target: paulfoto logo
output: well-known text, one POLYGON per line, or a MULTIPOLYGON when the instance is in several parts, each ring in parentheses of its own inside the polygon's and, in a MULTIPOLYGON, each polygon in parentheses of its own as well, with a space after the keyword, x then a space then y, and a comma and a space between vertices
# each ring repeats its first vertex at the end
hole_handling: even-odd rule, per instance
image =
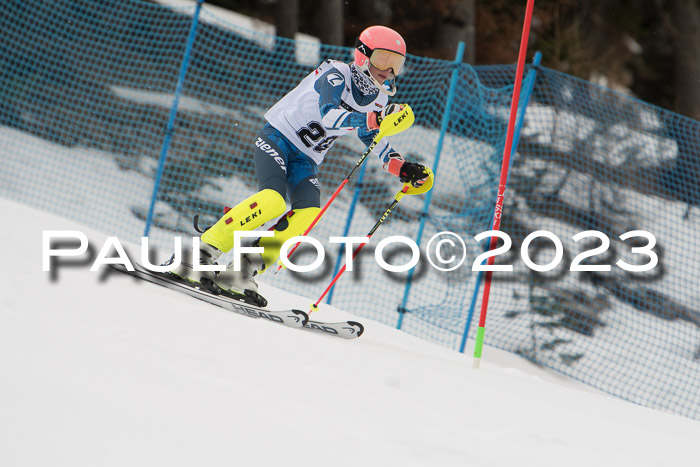
MULTIPOLYGON (((525 266, 533 271, 542 272, 550 271, 560 266, 564 257, 564 247, 562 241, 552 232, 541 230, 530 234, 521 242, 520 255, 525 266), (554 257, 545 264, 537 264, 530 256, 531 243, 539 239, 549 242, 554 250, 554 257)), ((375 247, 374 258, 377 265, 388 272, 405 272, 415 268, 421 258, 421 250, 414 240, 405 236, 390 236, 380 241, 375 247), (410 248, 411 258, 404 265, 393 265, 386 261, 383 253, 390 245, 401 245, 410 248)), ((456 270, 465 263, 468 255, 467 243, 457 233, 444 231, 433 235, 426 244, 425 254, 431 266, 438 271, 447 272, 456 270)), ((323 243, 311 236, 296 236, 284 242, 280 250, 280 260, 283 266, 295 272, 310 272, 322 267, 326 254, 323 243), (289 251, 298 243, 305 243, 314 247, 316 256, 312 263, 298 266, 289 259, 289 251)), ((54 258, 84 256, 88 250, 89 240, 82 231, 43 231, 42 252, 42 271, 51 271, 54 258), (62 242, 62 246, 56 246, 56 242, 62 242)), ((630 263, 621 258, 614 265, 627 272, 648 272, 657 266, 659 259, 655 251, 656 237, 647 231, 636 230, 618 236, 621 243, 636 237, 642 239, 631 246, 629 256, 640 260, 630 263)), ((586 260, 607 252, 611 244, 610 237, 598 231, 584 231, 571 237, 574 243, 588 239, 599 240, 600 246, 580 252, 568 266, 570 272, 582 272, 591 271, 604 272, 612 270, 612 264, 600 264, 586 260)), ((513 264, 487 264, 489 259, 507 253, 512 248, 512 240, 506 232, 491 230, 474 236, 472 247, 477 248, 479 242, 494 237, 502 239, 502 245, 476 256, 471 266, 471 271, 514 272, 513 264)), ((107 237, 89 271, 98 271, 103 265, 120 264, 130 271, 134 271, 133 262, 117 237, 107 237)), ((169 272, 180 266, 182 259, 182 237, 173 237, 173 261, 160 265, 152 264, 149 258, 149 237, 141 237, 139 262, 144 268, 156 272, 169 272)), ((273 237, 274 233, 270 231, 235 231, 233 238, 233 268, 239 272, 241 267, 241 254, 264 253, 263 247, 243 246, 242 238, 273 237)), ((329 237, 328 244, 344 245, 346 271, 352 271, 356 251, 352 246, 362 246, 370 240, 366 237, 329 237)), ((192 237, 192 268, 197 271, 225 271, 226 265, 199 265, 200 238, 192 237)))

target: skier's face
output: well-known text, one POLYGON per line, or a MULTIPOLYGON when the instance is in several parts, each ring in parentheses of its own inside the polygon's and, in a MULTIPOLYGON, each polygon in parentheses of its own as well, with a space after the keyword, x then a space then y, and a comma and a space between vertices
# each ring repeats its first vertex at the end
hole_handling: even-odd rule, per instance
POLYGON ((370 63, 369 70, 372 76, 380 83, 381 83, 394 77, 391 67, 385 70, 380 70, 372 65, 370 63))

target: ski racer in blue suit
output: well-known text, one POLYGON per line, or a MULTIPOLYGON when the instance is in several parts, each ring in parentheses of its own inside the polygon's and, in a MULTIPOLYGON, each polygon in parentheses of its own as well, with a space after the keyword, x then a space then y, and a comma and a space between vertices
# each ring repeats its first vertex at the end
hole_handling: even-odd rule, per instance
MULTIPOLYGON (((320 211, 320 186, 317 176, 317 168, 337 138, 356 129, 361 140, 369 147, 378 131, 381 120, 390 114, 401 111, 402 105, 388 103, 388 98, 396 93, 395 79, 402 71, 407 49, 402 37, 390 28, 374 26, 363 31, 356 42, 355 59, 351 64, 327 59, 264 114, 267 121, 255 142, 254 161, 260 190, 235 206, 201 236, 200 265, 212 265, 224 253, 233 248, 233 231, 238 230, 253 230, 284 214, 287 208, 286 197, 290 199, 292 209, 274 226, 274 237, 261 237, 257 244, 265 249, 263 254, 243 254, 240 271, 236 271, 232 261, 223 272, 193 271, 191 260, 184 255, 181 265, 171 272, 179 279, 239 298, 266 303, 259 295, 254 276, 277 261, 282 243, 288 239, 302 234, 320 211)), ((424 166, 407 161, 383 138, 373 149, 387 172, 415 186, 420 186, 429 176, 424 166)))

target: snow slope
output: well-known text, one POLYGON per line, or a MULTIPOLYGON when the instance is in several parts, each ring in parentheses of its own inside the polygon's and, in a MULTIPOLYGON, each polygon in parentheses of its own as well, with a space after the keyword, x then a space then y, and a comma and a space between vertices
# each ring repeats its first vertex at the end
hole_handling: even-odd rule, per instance
MULTIPOLYGON (((170 291, 120 275, 89 272, 89 262, 58 269, 55 279, 42 269, 42 230, 83 230, 97 252, 106 236, 64 219, 1 199, 0 246, 5 267, 0 269, 0 434, 0 466, 179 466, 225 466, 351 466, 465 466, 559 465, 576 466, 695 466, 700 455, 700 423, 617 400, 540 369, 511 354, 486 347, 481 370, 471 370, 471 358, 362 318, 367 330, 359 340, 345 341, 242 317, 170 291)), ((273 307, 306 307, 310 300, 265 287, 273 307)), ((322 308, 315 317, 325 321, 352 316, 340 310, 322 308)))

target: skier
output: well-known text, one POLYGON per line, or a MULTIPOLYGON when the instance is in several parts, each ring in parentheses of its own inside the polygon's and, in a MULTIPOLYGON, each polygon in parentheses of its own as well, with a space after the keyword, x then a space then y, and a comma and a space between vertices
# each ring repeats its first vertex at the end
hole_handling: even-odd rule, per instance
MULTIPOLYGON (((232 261, 223 272, 193 271, 191 259, 184 255, 180 266, 172 271, 172 275, 193 285, 201 285, 209 290, 263 306, 267 303, 259 294, 254 276, 277 261, 281 245, 288 239, 302 234, 320 211, 320 187, 317 177, 317 168, 337 138, 354 129, 358 129, 358 137, 369 147, 383 118, 402 109, 398 104, 387 104, 388 98, 396 93, 396 78, 402 71, 406 53, 405 41, 395 30, 381 26, 373 26, 364 30, 357 40, 353 63, 326 60, 265 113, 266 123, 255 143, 254 160, 259 191, 241 202, 203 233, 200 240, 200 265, 213 265, 223 253, 232 249, 234 230, 251 231, 284 214, 288 195, 293 209, 280 219, 274 227, 274 237, 262 237, 254 242, 265 250, 263 254, 242 254, 240 271, 235 271, 232 261)), ((407 161, 383 138, 373 151, 381 160, 385 171, 418 188, 429 175, 423 165, 407 161)))

